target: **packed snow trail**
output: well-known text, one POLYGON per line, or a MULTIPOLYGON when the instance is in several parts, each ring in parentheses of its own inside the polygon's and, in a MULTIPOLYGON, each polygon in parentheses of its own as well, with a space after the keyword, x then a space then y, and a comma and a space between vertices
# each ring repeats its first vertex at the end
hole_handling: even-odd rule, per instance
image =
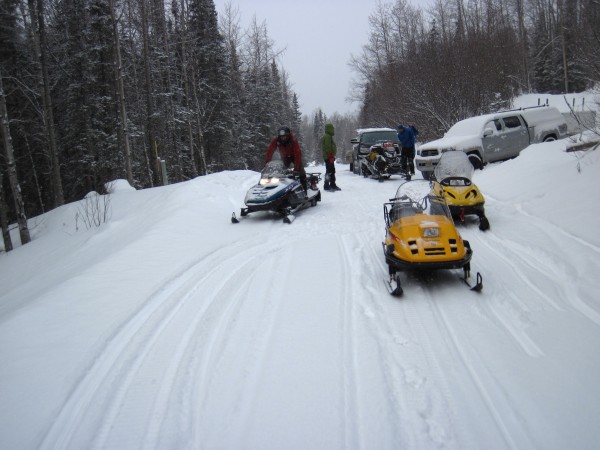
MULTIPOLYGON (((598 246, 490 193, 486 207, 492 229, 482 233, 474 220, 457 226, 473 248, 472 273, 482 272, 485 287, 481 293, 471 292, 459 279, 463 271, 442 271, 427 275, 400 273, 406 295, 399 299, 389 295, 382 280, 388 274, 381 246, 384 235, 383 203, 393 196, 401 180, 397 176, 383 183, 357 176, 338 165, 339 192, 325 192, 319 205, 300 211, 291 226, 269 213, 254 213, 239 224, 230 224, 231 211, 239 211, 246 191, 258 179, 255 171, 226 172, 159 189, 114 194, 113 220, 100 229, 59 235, 60 248, 73 248, 70 259, 62 259, 72 277, 61 278, 55 266, 48 274, 32 272, 29 289, 6 277, 6 293, 0 293, 0 349, 6 361, 0 372, 2 402, 0 448, 71 448, 120 449, 141 448, 290 448, 339 449, 446 448, 543 449, 592 448, 600 436, 592 418, 600 416, 596 344, 600 344, 598 246), (37 398, 35 413, 19 393, 25 385, 28 398, 37 398), (28 427, 21 426, 24 417, 34 417, 28 427), (33 325, 38 334, 28 338, 33 325)), ((19 249, 16 258, 35 258, 40 239, 19 249)), ((475 180, 485 192, 487 169, 475 180)), ((68 213, 55 223, 69 223, 68 213)))

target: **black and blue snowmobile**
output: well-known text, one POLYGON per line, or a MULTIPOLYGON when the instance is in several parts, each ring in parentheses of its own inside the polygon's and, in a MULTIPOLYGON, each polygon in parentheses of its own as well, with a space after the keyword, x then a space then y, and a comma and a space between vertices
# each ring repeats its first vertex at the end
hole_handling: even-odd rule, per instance
MULTIPOLYGON (((251 212, 266 211, 275 213, 282 217, 285 223, 292 223, 295 218, 295 212, 310 206, 316 206, 317 202, 321 201, 321 193, 317 185, 321 178, 321 173, 307 173, 306 190, 300 179, 300 175, 285 167, 282 161, 275 160, 267 163, 261 173, 259 183, 249 189, 244 200, 246 207, 241 208, 240 216, 245 217, 251 212)), ((231 218, 232 223, 240 223, 234 212, 231 218)))

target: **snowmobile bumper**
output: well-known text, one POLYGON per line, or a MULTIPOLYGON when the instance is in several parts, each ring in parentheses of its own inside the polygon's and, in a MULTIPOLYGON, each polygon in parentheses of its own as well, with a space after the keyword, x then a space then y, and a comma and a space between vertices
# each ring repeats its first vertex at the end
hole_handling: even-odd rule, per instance
POLYGON ((276 199, 268 202, 250 202, 246 203, 246 208, 244 208, 248 213, 262 211, 276 211, 284 209, 288 203, 288 199, 285 197, 280 197, 276 199))
POLYGON ((456 259, 441 261, 410 261, 398 258, 393 254, 394 250, 394 245, 390 244, 386 246, 385 243, 382 243, 386 262, 391 270, 398 271, 418 271, 431 270, 454 269, 459 269, 469 265, 472 255, 472 251, 469 247, 464 257, 460 259, 456 259))

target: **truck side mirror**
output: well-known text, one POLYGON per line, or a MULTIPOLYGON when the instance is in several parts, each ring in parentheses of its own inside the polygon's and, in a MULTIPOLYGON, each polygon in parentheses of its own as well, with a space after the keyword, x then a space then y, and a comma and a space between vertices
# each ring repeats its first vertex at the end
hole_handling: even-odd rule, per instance
POLYGON ((484 129, 484 131, 483 136, 485 137, 493 135, 493 129, 489 127, 488 127, 484 129))
POLYGON ((357 138, 352 138, 350 142, 353 144, 358 144, 358 142, 359 142, 357 138))

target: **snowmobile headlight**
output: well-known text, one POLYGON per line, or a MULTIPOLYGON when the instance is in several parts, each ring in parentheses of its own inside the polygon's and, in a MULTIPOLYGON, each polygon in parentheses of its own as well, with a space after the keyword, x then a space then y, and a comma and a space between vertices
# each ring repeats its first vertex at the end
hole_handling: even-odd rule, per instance
POLYGON ((438 237, 439 237, 439 228, 435 227, 430 227, 428 228, 424 228, 423 231, 423 236, 427 238, 438 237))
POLYGON ((279 178, 275 178, 261 178, 260 183, 260 185, 276 184, 279 182, 279 178))

